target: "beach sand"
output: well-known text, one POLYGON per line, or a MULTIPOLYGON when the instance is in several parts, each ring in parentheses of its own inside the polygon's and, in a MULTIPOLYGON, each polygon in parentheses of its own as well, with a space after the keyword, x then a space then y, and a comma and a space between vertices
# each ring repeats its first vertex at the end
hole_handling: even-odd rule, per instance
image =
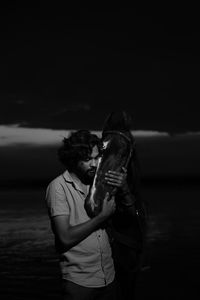
MULTIPOLYGON (((179 184, 173 185, 159 185, 155 183, 143 187, 142 191, 143 197, 147 200, 149 207, 149 228, 147 238, 147 246, 146 265, 138 280, 136 295, 138 300, 149 299, 199 299, 197 294, 199 282, 200 254, 200 217, 200 186, 179 184)), ((58 262, 54 248, 53 236, 50 227, 44 200, 45 188, 26 189, 3 189, 0 193, 0 276, 0 296, 2 300, 11 299, 15 300, 50 299, 61 300, 58 262)))

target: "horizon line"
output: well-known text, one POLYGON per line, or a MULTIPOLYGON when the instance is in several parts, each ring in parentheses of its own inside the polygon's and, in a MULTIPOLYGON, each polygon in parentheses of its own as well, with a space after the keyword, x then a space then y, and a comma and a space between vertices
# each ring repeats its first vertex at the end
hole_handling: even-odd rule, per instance
MULTIPOLYGON (((0 125, 0 146, 7 146, 23 144, 30 145, 53 145, 58 144, 64 139, 62 138, 68 137, 70 133, 78 130, 76 129, 59 129, 41 128, 25 127, 21 127, 20 124, 8 124, 6 125, 0 125)), ((192 135, 200 135, 200 132, 188 132, 180 134, 170 134, 169 132, 165 132, 153 130, 145 130, 139 129, 141 130, 131 130, 131 132, 136 139, 146 139, 160 137, 164 137, 192 135)), ((101 137, 101 130, 95 130, 89 129, 92 133, 96 134, 101 137)))

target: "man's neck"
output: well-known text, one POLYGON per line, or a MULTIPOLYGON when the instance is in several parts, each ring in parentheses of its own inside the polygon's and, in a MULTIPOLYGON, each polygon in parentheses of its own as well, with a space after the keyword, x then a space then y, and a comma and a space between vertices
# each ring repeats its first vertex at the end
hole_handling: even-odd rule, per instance
POLYGON ((85 193, 89 192, 88 191, 89 184, 85 184, 81 179, 76 173, 73 172, 71 173, 70 174, 72 178, 79 186, 83 191, 85 193))

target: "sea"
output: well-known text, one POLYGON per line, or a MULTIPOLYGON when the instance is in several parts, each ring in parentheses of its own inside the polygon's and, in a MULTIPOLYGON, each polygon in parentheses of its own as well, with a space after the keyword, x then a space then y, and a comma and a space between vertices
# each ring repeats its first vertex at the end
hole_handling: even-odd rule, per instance
MULTIPOLYGON (((140 300, 147 299, 177 299, 200 299, 199 287, 200 281, 199 271, 200 267, 200 185, 196 182, 162 182, 151 181, 142 184, 141 193, 148 206, 148 227, 143 268, 137 282, 136 299, 140 300)), ((60 275, 57 256, 54 247, 54 241, 50 226, 45 203, 45 194, 46 186, 2 187, 0 191, 0 299, 26 300, 51 299, 57 300, 61 299, 60 275)))

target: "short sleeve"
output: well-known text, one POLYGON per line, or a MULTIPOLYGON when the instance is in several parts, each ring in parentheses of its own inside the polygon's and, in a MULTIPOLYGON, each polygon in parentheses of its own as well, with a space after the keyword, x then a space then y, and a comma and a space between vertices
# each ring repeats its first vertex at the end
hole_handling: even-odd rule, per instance
POLYGON ((47 188, 46 193, 46 201, 48 212, 50 217, 52 217, 60 215, 69 215, 69 205, 67 201, 67 196, 64 188, 61 183, 54 181, 52 182, 51 182, 47 188))

